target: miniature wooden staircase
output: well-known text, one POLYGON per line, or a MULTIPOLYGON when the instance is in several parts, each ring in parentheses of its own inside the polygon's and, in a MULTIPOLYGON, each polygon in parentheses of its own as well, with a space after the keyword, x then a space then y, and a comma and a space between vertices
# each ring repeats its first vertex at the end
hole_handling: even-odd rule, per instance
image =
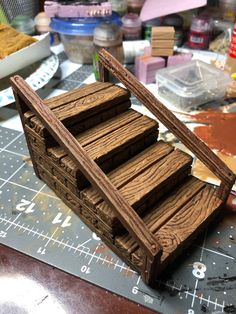
POLYGON ((229 194, 235 179, 234 174, 198 139, 142 86, 139 82, 112 57, 105 51, 101 51, 100 75, 103 81, 107 76, 106 68, 119 78, 128 90, 107 82, 98 82, 50 99, 43 102, 21 77, 15 76, 11 81, 26 137, 31 157, 36 174, 49 185, 62 200, 79 215, 84 222, 104 240, 106 244, 134 269, 141 273, 142 277, 148 284, 152 284, 159 273, 183 251, 217 213, 229 194), (158 122, 130 109, 130 94, 129 89, 141 101, 176 135, 212 170, 222 179, 221 187, 217 189, 191 176, 192 157, 162 141, 158 141, 158 122))

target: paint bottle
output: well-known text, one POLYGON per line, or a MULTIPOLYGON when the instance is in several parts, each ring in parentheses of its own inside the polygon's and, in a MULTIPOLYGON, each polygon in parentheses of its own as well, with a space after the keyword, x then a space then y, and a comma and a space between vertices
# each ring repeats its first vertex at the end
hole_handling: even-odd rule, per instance
POLYGON ((133 13, 129 13, 122 17, 122 26, 123 36, 124 40, 139 40, 141 39, 142 31, 142 24, 141 20, 137 14, 133 13))
POLYGON ((111 2, 112 7, 112 11, 115 11, 116 12, 121 16, 125 15, 127 12, 127 0, 109 0, 110 4, 111 2))
POLYGON ((197 16, 199 17, 194 17, 191 24, 188 39, 188 46, 193 49, 207 49, 209 45, 210 40, 212 31, 212 20, 205 16, 197 16))
POLYGON ((140 14, 140 12, 145 1, 146 0, 129 0, 127 1, 128 3, 128 11, 129 13, 133 13, 140 14))
POLYGON ((183 25, 184 21, 182 17, 180 15, 176 14, 172 14, 164 17, 162 23, 163 26, 173 26, 175 30, 174 40, 174 44, 179 47, 182 45, 184 37, 183 25))
POLYGON ((224 70, 232 74, 236 73, 236 25, 235 23, 234 29, 232 35, 230 47, 229 47, 227 56, 225 65, 224 70))
POLYGON ((99 80, 99 70, 98 65, 99 59, 99 55, 98 53, 100 49, 104 48, 113 55, 116 59, 122 63, 124 59, 124 56, 122 42, 122 33, 121 28, 117 25, 110 22, 103 22, 95 28, 94 33, 94 37, 93 42, 94 46, 93 63, 93 70, 96 80, 99 80))

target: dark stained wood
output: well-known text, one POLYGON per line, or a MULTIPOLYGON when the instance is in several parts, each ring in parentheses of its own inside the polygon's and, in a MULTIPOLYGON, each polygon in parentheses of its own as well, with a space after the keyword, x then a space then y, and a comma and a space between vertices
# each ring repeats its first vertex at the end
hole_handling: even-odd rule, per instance
MULTIPOLYGON (((76 101, 77 100, 84 97, 95 93, 100 90, 105 89, 113 84, 109 83, 104 84, 106 85, 96 82, 91 84, 80 87, 71 91, 66 92, 63 94, 53 97, 44 100, 45 105, 46 105, 51 109, 53 109, 62 105, 64 106, 65 104, 76 101)), ((29 110, 24 113, 24 115, 25 123, 29 124, 30 123, 30 119, 36 115, 31 111, 29 110)))
MULTIPOLYGON (((163 247, 163 253, 161 257, 161 262, 160 266, 157 270, 157 272, 161 271, 179 255, 189 244, 207 225, 215 216, 219 211, 222 205, 222 201, 218 198, 216 190, 212 186, 208 186, 203 189, 182 208, 165 224, 154 234, 163 247)), ((131 257, 133 263, 140 265, 142 264, 143 257, 140 249, 131 254, 131 257)))
MULTIPOLYGON (((115 114, 115 107, 121 105, 126 104, 126 110, 131 104, 129 98, 130 95, 128 91, 118 86, 110 85, 106 88, 98 91, 95 90, 94 94, 90 94, 71 102, 68 102, 64 105, 57 107, 53 108, 53 112, 58 119, 67 127, 87 118, 95 115, 105 110, 113 108, 115 114)), ((42 122, 37 117, 33 116, 28 123, 34 130, 42 136, 48 136, 48 133, 42 122)))
POLYGON ((16 76, 11 79, 11 83, 14 90, 33 112, 39 117, 50 133, 57 141, 67 151, 71 158, 76 163, 87 178, 99 191, 105 200, 116 213, 122 223, 125 227, 133 236, 139 244, 145 255, 144 268, 142 272, 143 279, 148 282, 151 280, 150 275, 150 271, 154 262, 155 266, 160 257, 161 253, 161 248, 152 233, 147 228, 141 219, 123 198, 119 192, 81 146, 59 120, 54 116, 52 112, 42 101, 23 79, 18 76, 16 76))
MULTIPOLYGON (((155 233, 166 223, 187 203, 202 189, 205 187, 205 183, 191 176, 190 176, 183 182, 182 182, 165 197, 164 197, 149 211, 142 216, 143 220, 149 229, 154 233, 155 233)), ((116 237, 115 241, 117 246, 125 253, 129 255, 134 252, 137 248, 137 243, 131 238, 129 234, 124 234, 116 237)))
POLYGON ((103 241, 134 269, 140 272, 145 282, 152 284, 157 276, 202 230, 216 215, 228 194, 234 178, 222 161, 218 162, 218 158, 162 105, 106 52, 102 52, 100 65, 101 79, 106 80, 108 70, 117 76, 157 117, 195 153, 202 158, 211 169, 220 168, 216 171, 222 182, 219 190, 207 185, 190 175, 192 159, 189 155, 161 141, 157 142, 158 128, 157 122, 128 109, 130 102, 130 92, 111 84, 99 83, 94 85, 94 89, 100 89, 93 93, 91 86, 78 92, 65 95, 65 102, 58 98, 54 98, 46 105, 28 85, 19 76, 15 76, 11 81, 27 136, 31 157, 38 174, 71 209, 75 211, 88 226, 101 237, 103 241), (213 161, 208 161, 209 156, 213 161), (109 172, 107 177, 104 172, 109 172))
MULTIPOLYGON (((119 189, 129 182, 137 176, 147 168, 155 163, 171 152, 174 148, 170 145, 162 141, 161 141, 154 144, 143 151, 117 168, 111 172, 107 174, 112 183, 119 189)), ((81 192, 81 197, 85 203, 96 211, 96 207, 99 203, 103 201, 101 196, 95 188, 91 186, 81 192)))
POLYGON ((209 149, 207 145, 197 137, 179 120, 175 116, 172 112, 171 112, 148 90, 126 69, 111 55, 104 49, 99 51, 99 62, 122 82, 154 115, 159 120, 178 138, 182 141, 182 143, 200 159, 222 182, 222 186, 218 195, 225 202, 235 181, 236 177, 234 173, 228 168, 224 162, 209 149))
MULTIPOLYGON (((175 150, 148 168, 126 184, 120 188, 120 192, 129 204, 139 213, 144 211, 151 206, 165 193, 172 189, 173 185, 178 183, 185 176, 190 173, 191 169, 192 158, 188 155, 178 150, 175 150)), ((115 226, 119 222, 115 214, 111 208, 106 202, 102 202, 97 207, 98 215, 110 226, 115 226)))
MULTIPOLYGON (((120 152, 122 156, 126 153, 128 157, 129 155, 128 146, 129 148, 130 144, 135 143, 142 138, 144 138, 148 135, 154 133, 156 139, 157 135, 157 125, 154 121, 147 117, 143 116, 139 118, 110 133, 87 145, 84 148, 91 158, 97 162, 100 165, 106 161, 111 160, 112 156, 120 152)), ((66 156, 59 151, 59 155, 57 155, 57 149, 53 148, 49 150, 51 156, 55 161, 59 162, 62 167, 72 176, 78 178, 81 173, 78 166, 74 162, 70 157, 71 156, 66 156)), ((113 159, 114 167, 116 162, 113 159)), ((80 141, 78 141, 80 144, 81 145, 80 141)))
MULTIPOLYGON (((99 124, 98 126, 92 127, 76 136, 75 137, 78 142, 83 146, 85 146, 92 143, 93 142, 119 128, 135 120, 140 117, 142 115, 132 110, 128 110, 121 114, 104 122, 99 124)), ((59 161, 60 159, 66 155, 66 154, 62 147, 58 146, 57 147, 49 148, 47 151, 48 154, 54 158, 54 159, 59 161)))

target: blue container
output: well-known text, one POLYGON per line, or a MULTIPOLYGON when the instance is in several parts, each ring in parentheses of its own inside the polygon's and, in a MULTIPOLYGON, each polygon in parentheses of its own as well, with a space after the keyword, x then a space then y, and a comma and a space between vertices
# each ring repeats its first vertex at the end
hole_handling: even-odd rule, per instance
POLYGON ((53 18, 50 26, 53 31, 59 33, 65 52, 70 60, 75 63, 88 64, 92 64, 92 58, 94 49, 93 44, 93 35, 95 27, 99 25, 100 23, 105 21, 109 21, 118 25, 121 26, 121 20, 119 15, 113 11, 112 16, 108 17, 84 18, 53 18))

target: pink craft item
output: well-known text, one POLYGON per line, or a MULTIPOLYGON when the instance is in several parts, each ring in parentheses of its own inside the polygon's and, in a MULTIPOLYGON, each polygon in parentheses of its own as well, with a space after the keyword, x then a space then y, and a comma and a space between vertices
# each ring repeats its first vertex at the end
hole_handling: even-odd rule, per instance
POLYGON ((156 71, 160 69, 165 67, 165 59, 160 57, 155 57, 144 55, 142 56, 137 56, 135 59, 135 75, 141 82, 145 84, 149 84, 155 82, 155 77, 156 71))
POLYGON ((187 10, 199 7, 204 6, 207 4, 207 0, 146 0, 142 8, 140 15, 140 17, 142 21, 146 21, 155 18, 165 16, 169 14, 176 13, 187 10))

